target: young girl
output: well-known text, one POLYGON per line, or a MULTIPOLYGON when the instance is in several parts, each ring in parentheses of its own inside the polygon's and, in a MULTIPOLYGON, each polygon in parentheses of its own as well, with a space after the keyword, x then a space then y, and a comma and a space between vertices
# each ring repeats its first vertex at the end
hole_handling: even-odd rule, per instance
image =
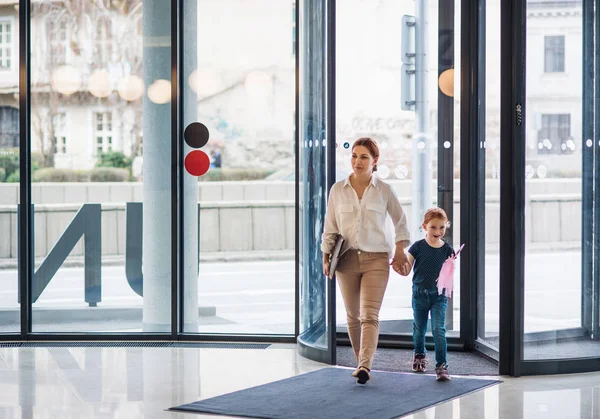
MULTIPOLYGON (((435 348, 436 366, 436 380, 441 381, 451 380, 447 368, 447 346, 445 324, 447 301, 446 295, 440 295, 436 285, 442 266, 447 259, 454 256, 454 249, 442 239, 449 224, 447 216, 444 210, 440 208, 431 208, 425 213, 422 226, 426 233, 425 239, 417 241, 409 248, 408 253, 409 265, 414 268, 412 294, 414 356, 412 366, 413 372, 424 372, 427 365, 425 343, 425 337, 429 312, 431 315, 431 322, 435 348)), ((394 269, 400 273, 394 265, 394 269)))

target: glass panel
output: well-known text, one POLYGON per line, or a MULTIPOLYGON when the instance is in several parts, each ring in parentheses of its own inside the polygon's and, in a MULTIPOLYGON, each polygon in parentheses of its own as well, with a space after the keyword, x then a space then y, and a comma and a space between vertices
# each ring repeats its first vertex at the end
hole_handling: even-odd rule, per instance
POLYGON ((171 205, 171 108, 170 103, 171 47, 170 2, 159 0, 136 0, 119 7, 112 2, 77 2, 77 8, 69 2, 31 2, 32 56, 31 132, 33 171, 32 199, 35 206, 34 232, 35 238, 35 275, 33 281, 33 332, 171 332, 171 239, 171 205), (98 61, 97 51, 108 40, 95 38, 94 26, 107 17, 113 23, 112 32, 103 34, 113 40, 116 49, 98 61), (143 131, 145 142, 142 156, 139 142, 143 131), (136 30, 141 19, 143 35, 136 30))
POLYGON ((185 269, 185 333, 293 334, 295 330, 295 171, 294 135, 295 115, 295 58, 290 48, 293 42, 295 22, 291 18, 295 2, 277 0, 236 2, 233 15, 231 2, 185 0, 184 5, 184 45, 182 85, 184 92, 184 127, 196 121, 205 124, 210 134, 208 142, 198 150, 185 144, 185 154, 204 152, 210 160, 209 172, 197 178, 185 173, 184 229, 185 233, 184 260, 189 262, 185 269))
POLYGON ((0 95, 0 246, 0 334, 19 332, 20 328, 19 282, 18 269, 18 246, 19 242, 18 225, 19 185, 20 147, 19 84, 18 69, 11 66, 11 53, 19 50, 18 33, 11 36, 13 31, 18 31, 19 12, 12 7, 7 7, 2 9, 0 20, 0 83, 2 87, 0 95))
MULTIPOLYGON (((339 181, 350 174, 351 145, 359 137, 369 137, 378 142, 380 153, 377 176, 392 185, 408 217, 413 242, 424 237, 421 226, 425 210, 437 202, 437 189, 438 37, 438 2, 428 2, 425 12, 428 22, 426 39, 422 40, 427 60, 423 85, 427 102, 423 111, 401 109, 402 101, 414 99, 414 94, 402 91, 402 71, 411 70, 411 66, 403 66, 402 53, 402 38, 415 29, 401 27, 403 15, 417 16, 415 1, 348 2, 338 0, 336 8, 337 37, 336 42, 336 139, 337 143, 336 162, 336 177, 339 181), (431 196, 423 196, 423 209, 415 209, 412 205, 424 189, 431 196), (360 22, 361 30, 357 30, 356 22, 360 22), (425 180, 432 182, 428 186, 425 180)), ((381 333, 412 335, 412 275, 405 279, 390 269, 390 278, 379 316, 381 333)), ((447 322, 448 336, 456 335, 460 324, 458 304, 451 298, 447 322)), ((336 319, 339 331, 346 331, 346 315, 341 294, 337 288, 336 319)), ((452 223, 454 245, 459 242, 458 212, 457 208, 452 223)), ((458 174, 458 153, 456 152, 455 170, 458 174)), ((416 83, 413 75, 409 83, 416 83)), ((460 196, 457 188, 454 197, 460 196)), ((458 140, 458 130, 454 136, 458 140)))
POLYGON ((486 36, 485 91, 486 96, 485 111, 485 141, 486 145, 485 170, 485 280, 478 299, 478 337, 498 350, 499 346, 499 246, 500 224, 500 193, 499 188, 500 146, 500 0, 487 0, 486 5, 486 36))
POLYGON ((527 136, 526 165, 526 238, 524 308, 524 359, 549 359, 600 356, 600 342, 590 339, 590 330, 584 327, 584 318, 588 316, 586 301, 598 297, 598 290, 581 286, 591 279, 582 274, 582 149, 587 146, 582 134, 582 29, 582 1, 549 4, 542 2, 527 2, 527 75, 526 132, 527 136), (551 9, 552 17, 547 16, 551 9))
POLYGON ((0 234, 0 334, 14 332, 18 332, 20 328, 20 311, 18 290, 19 280, 17 267, 18 259, 18 218, 17 214, 19 202, 19 160, 20 156, 19 147, 19 129, 18 72, 12 75, 0 73, 0 79, 10 87, 7 93, 2 94, 3 106, 0 106, 0 230, 3 234, 0 234))
MULTIPOLYGON (((184 333, 198 333, 200 324, 212 324, 216 318, 214 305, 199 306, 199 283, 205 276, 199 277, 199 236, 204 232, 199 230, 199 216, 201 207, 199 203, 199 185, 197 177, 184 170, 183 211, 184 216, 182 222, 184 228, 182 255, 184 261, 183 276, 184 333)), ((183 123, 185 127, 199 120, 198 109, 198 96, 192 88, 198 59, 197 33, 198 29, 198 1, 193 1, 183 2, 183 27, 185 52, 182 57, 182 72, 181 77, 183 93, 183 123)), ((200 153, 208 158, 205 145, 201 150, 195 150, 197 146, 193 147, 189 145, 191 137, 186 136, 182 145, 185 158, 192 153, 200 153)), ((211 221, 211 227, 217 226, 216 234, 211 235, 211 239, 218 242, 218 222, 214 217, 211 221)), ((218 214, 218 209, 211 214, 218 214)))
POLYGON ((327 193, 326 184, 326 95, 326 53, 325 32, 326 0, 311 1, 302 1, 300 12, 300 93, 300 122, 299 131, 300 153, 300 175, 299 179, 300 195, 300 232, 301 240, 299 252, 300 262, 300 333, 299 338, 308 345, 324 350, 328 349, 327 310, 327 281, 322 272, 322 253, 319 246, 325 213, 327 193))
MULTIPOLYGON (((461 41, 460 22, 461 14, 459 2, 454 1, 454 26, 450 34, 446 35, 449 30, 443 27, 436 28, 436 33, 440 34, 438 38, 437 50, 444 51, 448 44, 447 36, 452 36, 454 44, 453 69, 452 77, 453 118, 452 133, 445 138, 438 133, 437 138, 432 137, 433 147, 452 148, 452 173, 453 205, 450 228, 446 231, 446 240, 457 250, 463 242, 460 235, 460 113, 460 47, 461 41)), ((446 321, 447 336, 459 337, 461 313, 460 308, 460 256, 457 260, 454 279, 454 288, 453 297, 448 302, 446 321)), ((447 118, 442 107, 443 102, 439 101, 440 93, 438 95, 437 112, 432 113, 432 118, 438 119, 432 123, 437 134, 441 128, 437 125, 439 120, 447 118)), ((447 79, 441 80, 440 67, 436 73, 440 75, 436 81, 439 90, 443 95, 447 87, 447 79)), ((441 21, 444 13, 445 4, 434 10, 441 21)), ((440 64, 443 60, 447 66, 449 61, 449 53, 445 52, 440 59, 440 64)), ((449 182, 443 180, 441 172, 437 177, 438 186, 449 182)), ((433 150, 434 158, 438 156, 439 150, 433 150)), ((435 198, 437 188, 433 183, 433 193, 435 198)), ((438 167, 439 162, 435 162, 433 167, 438 167)), ((430 13, 434 13, 433 9, 430 13)))

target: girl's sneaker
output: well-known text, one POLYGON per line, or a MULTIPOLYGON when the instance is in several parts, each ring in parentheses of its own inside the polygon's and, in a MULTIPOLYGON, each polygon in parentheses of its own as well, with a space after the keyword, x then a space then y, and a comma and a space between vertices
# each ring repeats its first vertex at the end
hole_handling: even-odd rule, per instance
POLYGON ((427 362, 425 354, 414 354, 412 367, 412 371, 415 372, 425 372, 426 368, 427 362))
POLYGON ((451 380, 450 376, 448 372, 447 365, 443 364, 438 367, 436 367, 436 380, 439 381, 447 381, 451 380))

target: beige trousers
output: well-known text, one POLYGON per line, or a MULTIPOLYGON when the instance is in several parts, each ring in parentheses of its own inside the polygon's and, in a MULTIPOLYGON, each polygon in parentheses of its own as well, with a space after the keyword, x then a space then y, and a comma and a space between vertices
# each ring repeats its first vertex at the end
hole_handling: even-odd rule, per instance
POLYGON ((387 253, 371 253, 351 249, 347 251, 340 261, 336 270, 336 276, 344 302, 347 315, 348 334, 359 366, 371 369, 374 355, 377 347, 379 334, 379 313, 389 277, 389 257, 387 253))

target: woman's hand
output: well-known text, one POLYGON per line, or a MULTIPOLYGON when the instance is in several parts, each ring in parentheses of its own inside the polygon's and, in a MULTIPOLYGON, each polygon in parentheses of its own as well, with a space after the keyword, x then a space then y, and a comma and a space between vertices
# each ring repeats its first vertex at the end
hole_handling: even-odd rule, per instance
POLYGON ((325 276, 329 277, 330 267, 330 261, 329 254, 323 254, 323 272, 325 276))
POLYGON ((403 247, 401 248, 397 246, 394 256, 392 260, 391 265, 395 271, 399 274, 403 276, 407 276, 410 272, 411 266, 409 262, 406 254, 403 247))

